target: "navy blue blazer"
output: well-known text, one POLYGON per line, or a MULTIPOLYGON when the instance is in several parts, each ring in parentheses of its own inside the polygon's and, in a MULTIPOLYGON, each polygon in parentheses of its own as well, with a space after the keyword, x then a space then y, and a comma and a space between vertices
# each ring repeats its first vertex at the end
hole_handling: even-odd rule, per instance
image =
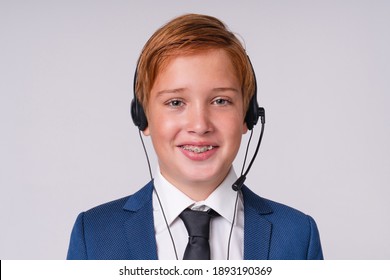
MULTIPOLYGON (((67 259, 133 259, 138 260, 157 259, 156 241, 154 232, 153 209, 152 204, 153 182, 151 182, 133 195, 98 206, 79 215, 72 230, 67 259)), ((244 203, 244 259, 250 260, 257 259, 279 259, 283 260, 300 259, 323 259, 322 250, 318 230, 314 220, 309 216, 287 206, 260 197, 244 186, 242 190, 244 203)))

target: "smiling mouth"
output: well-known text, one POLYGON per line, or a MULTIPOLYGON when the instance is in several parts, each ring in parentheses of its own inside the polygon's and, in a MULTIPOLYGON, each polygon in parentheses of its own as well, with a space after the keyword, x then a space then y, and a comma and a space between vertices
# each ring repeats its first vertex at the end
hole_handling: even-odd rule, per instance
POLYGON ((181 149, 188 151, 199 154, 199 153, 203 153, 210 150, 214 149, 214 146, 210 145, 204 146, 184 145, 179 147, 183 148, 181 149))

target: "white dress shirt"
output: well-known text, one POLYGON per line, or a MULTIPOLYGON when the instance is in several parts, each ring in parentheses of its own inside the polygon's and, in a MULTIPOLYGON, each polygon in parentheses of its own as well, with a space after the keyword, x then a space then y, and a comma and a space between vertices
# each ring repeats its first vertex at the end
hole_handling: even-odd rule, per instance
MULTIPOLYGON (((234 216, 234 211, 237 193, 231 189, 237 177, 232 167, 225 179, 207 199, 203 201, 195 202, 166 180, 161 174, 159 168, 154 179, 153 208, 154 224, 157 246, 158 259, 163 260, 169 260, 176 259, 175 248, 176 248, 178 260, 182 259, 188 240, 188 233, 183 222, 179 216, 182 211, 187 208, 204 211, 211 208, 217 212, 220 216, 212 218, 210 225, 210 239, 211 259, 218 260, 227 260, 229 237, 234 216), (167 226, 167 222, 173 238, 171 239, 167 226), (160 198, 163 210, 162 212, 158 198, 160 198), (165 213, 166 222, 164 218, 165 213)), ((239 194, 237 209, 230 245, 229 259, 235 260, 239 260, 243 259, 244 216, 242 199, 239 194)))

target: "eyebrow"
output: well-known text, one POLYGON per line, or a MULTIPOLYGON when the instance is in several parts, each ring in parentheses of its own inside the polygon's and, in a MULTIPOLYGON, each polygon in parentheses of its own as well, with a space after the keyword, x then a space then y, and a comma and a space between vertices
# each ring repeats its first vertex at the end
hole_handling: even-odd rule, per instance
POLYGON ((183 93, 181 92, 185 91, 186 88, 177 88, 175 89, 170 89, 162 90, 158 92, 157 93, 158 97, 160 95, 166 94, 177 93, 183 93))
POLYGON ((214 88, 213 91, 218 92, 231 91, 239 93, 241 91, 237 89, 232 87, 220 87, 218 88, 214 88))
MULTIPOLYGON (((158 97, 160 95, 176 93, 181 93, 185 91, 187 89, 185 88, 177 88, 173 89, 170 89, 162 90, 158 92, 157 93, 158 97)), ((216 92, 220 92, 231 91, 238 93, 241 91, 233 87, 216 87, 218 88, 214 88, 210 91, 216 92)))

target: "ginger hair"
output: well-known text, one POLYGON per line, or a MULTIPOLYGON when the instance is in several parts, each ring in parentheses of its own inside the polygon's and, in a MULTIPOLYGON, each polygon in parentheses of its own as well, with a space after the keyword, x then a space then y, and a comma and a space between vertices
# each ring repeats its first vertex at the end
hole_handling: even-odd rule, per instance
POLYGON ((135 86, 136 96, 143 108, 147 108, 151 90, 158 75, 164 68, 168 64, 171 59, 180 55, 187 55, 194 54, 208 50, 219 49, 225 50, 230 58, 238 79, 241 84, 241 88, 243 96, 243 109, 245 114, 249 103, 254 93, 255 85, 255 77, 249 59, 243 46, 239 39, 229 30, 225 24, 215 17, 205 15, 193 14, 187 14, 178 17, 170 21, 155 32, 146 43, 139 58, 137 68, 137 77, 135 86))

